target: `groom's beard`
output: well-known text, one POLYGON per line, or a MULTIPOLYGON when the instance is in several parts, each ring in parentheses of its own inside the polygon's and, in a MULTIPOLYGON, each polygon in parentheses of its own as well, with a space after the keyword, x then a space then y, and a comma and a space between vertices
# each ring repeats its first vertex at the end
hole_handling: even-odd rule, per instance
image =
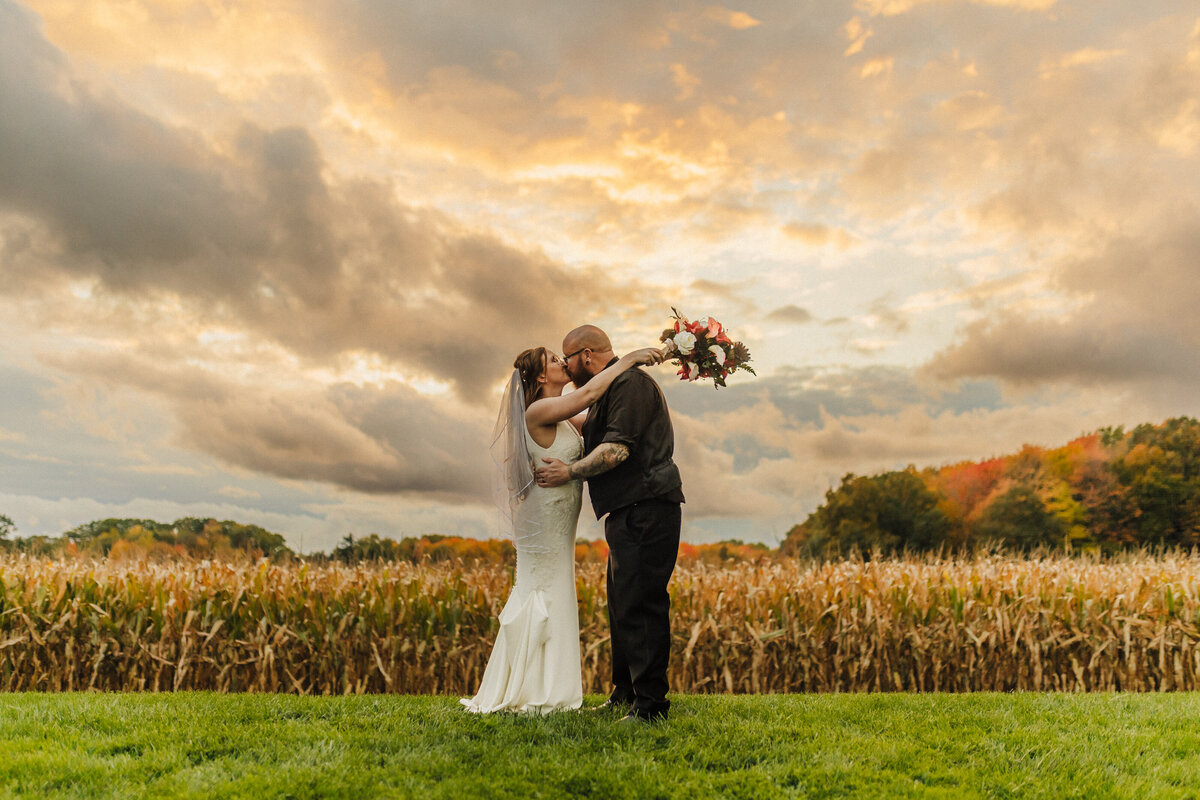
POLYGON ((581 369, 576 372, 569 372, 573 384, 577 389, 582 387, 593 377, 590 372, 583 369, 581 369))

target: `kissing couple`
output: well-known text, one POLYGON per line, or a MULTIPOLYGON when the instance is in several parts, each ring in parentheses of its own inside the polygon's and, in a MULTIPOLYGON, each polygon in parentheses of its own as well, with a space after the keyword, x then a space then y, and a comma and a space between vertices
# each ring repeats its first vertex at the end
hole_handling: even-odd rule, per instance
POLYGON ((612 655, 612 692, 600 709, 626 712, 620 723, 637 724, 666 719, 669 709, 667 672, 670 648, 668 583, 678 556, 683 496, 679 471, 673 460, 674 437, 666 401, 656 381, 640 367, 661 364, 668 356, 664 349, 644 348, 618 358, 604 330, 587 324, 569 332, 562 342, 563 357, 542 346, 526 350, 517 355, 493 435, 492 454, 497 467, 497 490, 502 510, 510 521, 517 556, 515 583, 499 618, 499 630, 477 694, 461 701, 473 713, 505 711, 534 714, 581 708, 583 699, 574 560, 576 528, 582 501, 582 482, 586 480, 596 519, 605 517, 605 536, 608 544, 607 593, 612 655), (569 382, 576 391, 562 393, 569 382))

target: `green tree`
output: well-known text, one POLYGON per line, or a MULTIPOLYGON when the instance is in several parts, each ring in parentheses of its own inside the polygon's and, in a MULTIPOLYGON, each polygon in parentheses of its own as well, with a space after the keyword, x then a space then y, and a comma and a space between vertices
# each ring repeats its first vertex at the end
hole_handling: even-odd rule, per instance
POLYGON ((351 563, 362 561, 387 561, 396 560, 401 557, 401 544, 395 540, 372 533, 365 537, 355 538, 353 534, 347 534, 340 543, 333 551, 333 557, 344 562, 351 563))
POLYGON ((974 529, 975 539, 987 542, 1000 542, 1007 546, 1022 549, 1031 549, 1038 546, 1058 547, 1063 544, 1066 531, 1063 521, 1050 510, 1040 496, 1030 486, 1019 484, 1009 489, 986 507, 974 529))
POLYGON ((1158 426, 1147 424, 1137 426, 1129 435, 1125 452, 1113 458, 1108 466, 1123 491, 1125 503, 1116 505, 1113 511, 1127 515, 1122 523, 1134 529, 1139 544, 1190 545, 1200 544, 1200 422, 1188 417, 1172 418, 1158 426))
POLYGON ((1106 448, 1113 448, 1123 442, 1126 437, 1124 426, 1107 426, 1099 429, 1098 433, 1101 435, 1101 439, 1102 445, 1106 448))
POLYGON ((939 497, 929 489, 914 468, 868 477, 846 474, 840 486, 827 492, 825 503, 790 533, 784 549, 788 552, 804 552, 820 555, 834 555, 856 549, 865 552, 893 553, 903 550, 930 550, 944 543, 951 526, 948 518, 938 506, 939 497))

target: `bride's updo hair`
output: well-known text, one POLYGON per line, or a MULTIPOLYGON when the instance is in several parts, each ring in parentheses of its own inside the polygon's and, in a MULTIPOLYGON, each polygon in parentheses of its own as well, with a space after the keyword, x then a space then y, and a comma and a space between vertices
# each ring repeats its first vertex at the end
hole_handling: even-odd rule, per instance
POLYGON ((519 372, 524 392, 525 405, 527 407, 533 403, 540 391, 540 386, 537 382, 537 378, 545 371, 546 347, 535 347, 521 352, 514 361, 513 365, 519 372))

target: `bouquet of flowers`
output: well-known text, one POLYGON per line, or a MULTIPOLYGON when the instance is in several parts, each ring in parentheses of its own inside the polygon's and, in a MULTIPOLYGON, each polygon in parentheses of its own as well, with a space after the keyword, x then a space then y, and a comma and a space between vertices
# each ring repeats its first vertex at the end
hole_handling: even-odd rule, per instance
POLYGON ((722 325, 711 316, 705 321, 689 321, 672 306, 674 326, 664 330, 660 340, 665 343, 664 349, 675 356, 674 364, 680 366, 679 374, 682 380, 695 381, 701 378, 713 378, 715 389, 725 385, 725 378, 731 373, 740 369, 756 375, 753 368, 748 365, 751 358, 748 348, 741 342, 731 340, 722 325))

